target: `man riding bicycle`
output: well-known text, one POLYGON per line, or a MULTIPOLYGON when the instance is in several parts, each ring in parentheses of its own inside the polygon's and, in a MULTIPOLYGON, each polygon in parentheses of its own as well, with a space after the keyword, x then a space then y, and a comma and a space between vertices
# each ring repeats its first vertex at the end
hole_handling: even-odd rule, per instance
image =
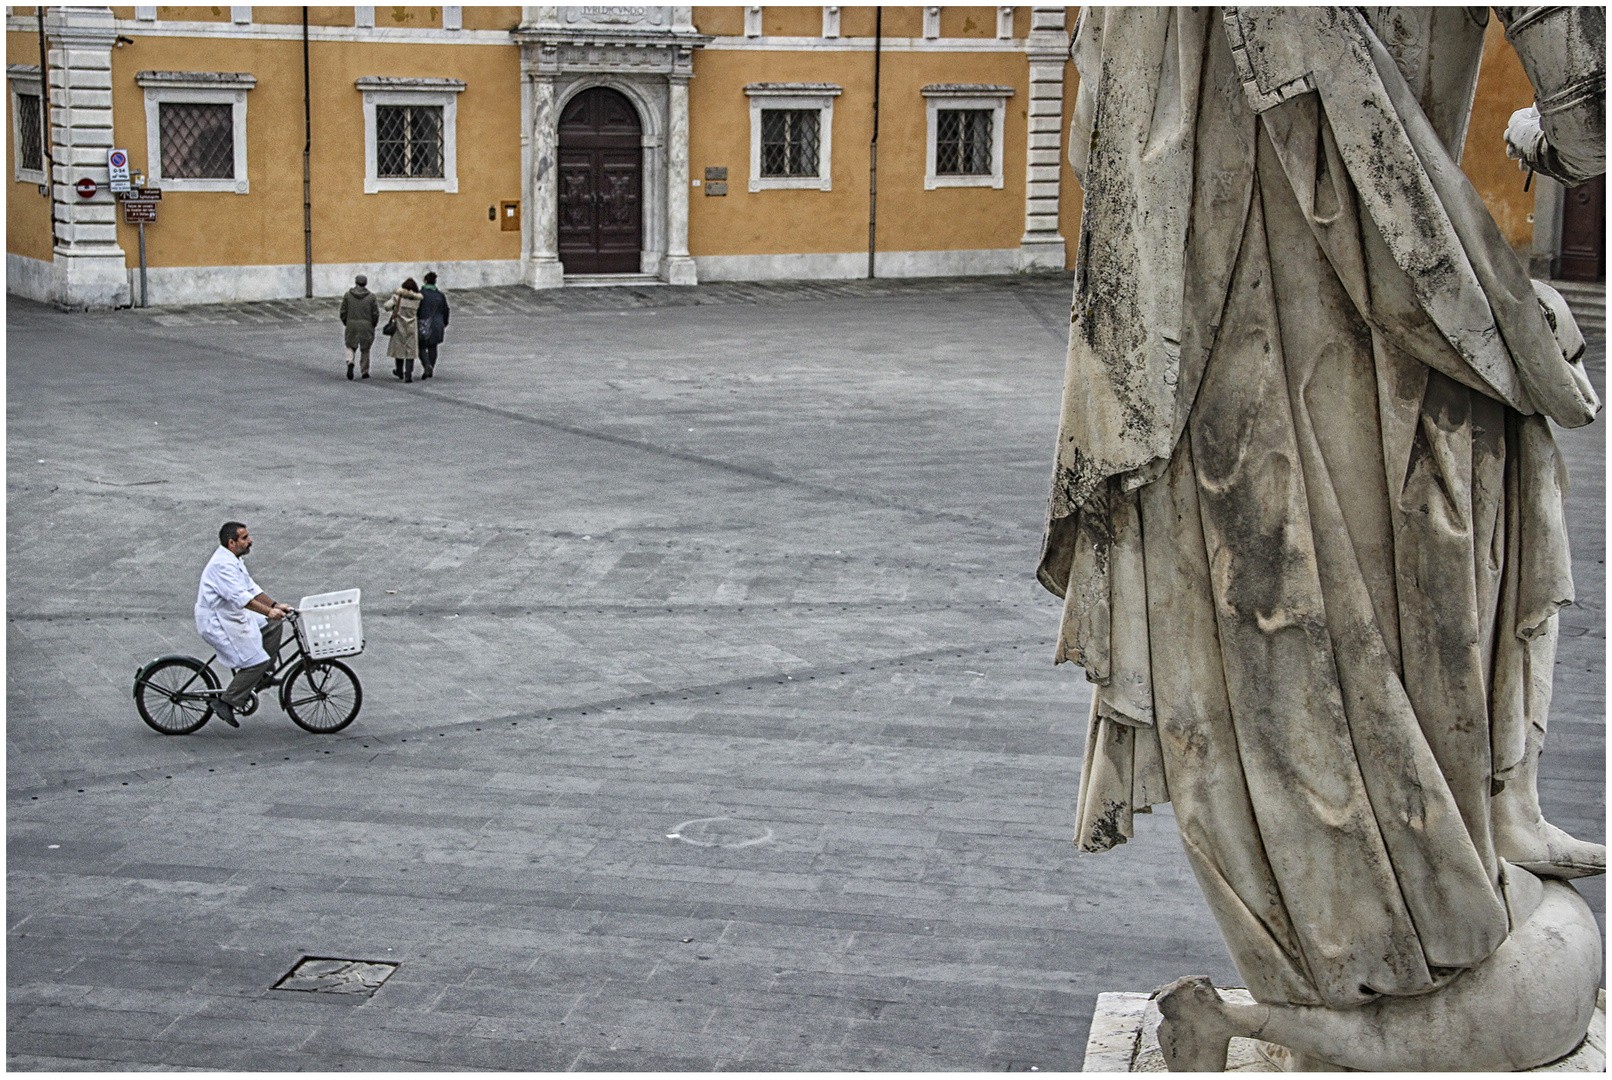
POLYGON ((194 610, 197 632, 234 672, 234 678, 214 702, 214 712, 232 727, 239 727, 234 710, 246 703, 249 695, 272 666, 272 657, 278 654, 284 618, 295 609, 271 600, 250 577, 241 559, 251 551, 252 541, 244 524, 230 520, 221 527, 217 547, 202 573, 194 610))

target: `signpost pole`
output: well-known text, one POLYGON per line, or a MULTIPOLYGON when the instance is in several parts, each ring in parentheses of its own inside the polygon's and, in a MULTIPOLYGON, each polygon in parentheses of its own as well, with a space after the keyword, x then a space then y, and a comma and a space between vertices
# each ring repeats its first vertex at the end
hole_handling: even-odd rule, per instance
POLYGON ((147 285, 147 266, 144 221, 138 224, 141 297, 141 308, 149 307, 147 285))

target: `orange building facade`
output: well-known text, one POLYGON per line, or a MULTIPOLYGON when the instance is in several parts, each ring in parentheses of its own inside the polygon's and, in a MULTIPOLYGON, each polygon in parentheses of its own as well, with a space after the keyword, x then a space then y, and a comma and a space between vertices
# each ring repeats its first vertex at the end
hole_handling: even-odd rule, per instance
MULTIPOLYGON (((1067 130, 1078 78, 1067 56, 1076 7, 179 7, 8 7, 8 291, 74 308, 140 303, 139 231, 114 198, 108 151, 126 150, 132 185, 163 192, 145 232, 145 297, 150 304, 341 294, 359 272, 382 284, 434 268, 447 288, 522 283, 538 288, 600 283, 863 277, 877 277, 1009 273, 1072 266, 1082 198, 1067 161, 1067 130)), ((1516 248, 1550 261, 1550 204, 1537 203, 1500 143, 1507 115, 1533 99, 1519 65, 1493 26, 1463 164, 1516 248)))

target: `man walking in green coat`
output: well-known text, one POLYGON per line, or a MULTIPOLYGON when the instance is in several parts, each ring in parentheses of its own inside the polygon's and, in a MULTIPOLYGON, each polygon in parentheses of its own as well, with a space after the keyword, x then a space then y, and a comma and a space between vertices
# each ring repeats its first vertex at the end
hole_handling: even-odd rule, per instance
POLYGON ((340 317, 345 326, 346 376, 351 381, 354 377, 355 353, 358 359, 362 378, 370 378, 370 350, 375 338, 375 328, 379 320, 379 304, 374 294, 367 290, 367 276, 360 274, 355 277, 355 286, 344 295, 340 307, 340 317))

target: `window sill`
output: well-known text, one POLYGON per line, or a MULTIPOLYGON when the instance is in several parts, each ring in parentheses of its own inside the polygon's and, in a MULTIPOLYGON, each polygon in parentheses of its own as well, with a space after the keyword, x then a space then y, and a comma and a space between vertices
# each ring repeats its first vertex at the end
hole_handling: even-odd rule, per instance
POLYGON ((364 190, 366 194, 390 191, 441 191, 447 193, 457 193, 457 178, 416 177, 414 178, 366 178, 364 190))
POLYGON ((228 178, 208 179, 186 179, 156 176, 151 176, 150 181, 151 186, 159 187, 166 192, 221 192, 239 194, 249 194, 249 181, 228 178))
POLYGON ((985 187, 999 189, 1003 188, 1004 182, 1002 175, 940 175, 925 177, 925 190, 933 190, 941 188, 980 188, 985 187))
POLYGON ((39 185, 47 183, 44 170, 31 170, 18 167, 15 171, 15 182, 39 185))
POLYGON ((827 191, 831 190, 831 182, 829 177, 752 177, 748 184, 749 191, 754 192, 765 190, 818 190, 827 191))

